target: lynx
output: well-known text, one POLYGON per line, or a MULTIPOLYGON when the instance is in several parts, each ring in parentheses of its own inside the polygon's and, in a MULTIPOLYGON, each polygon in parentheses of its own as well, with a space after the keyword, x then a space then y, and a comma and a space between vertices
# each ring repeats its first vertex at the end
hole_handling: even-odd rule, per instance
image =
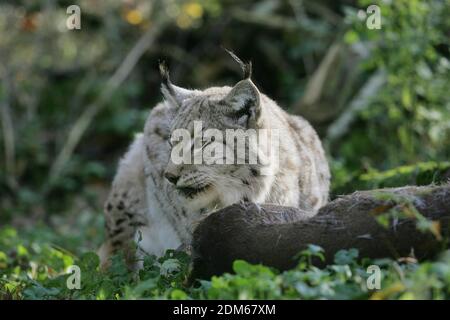
MULTIPOLYGON (((288 114, 267 96, 261 93, 251 79, 251 64, 246 64, 230 53, 243 69, 244 78, 232 87, 213 87, 203 90, 188 90, 172 84, 167 68, 161 63, 160 68, 162 79, 161 89, 164 101, 155 106, 151 111, 142 134, 137 135, 127 152, 121 160, 104 208, 107 239, 98 252, 105 266, 111 254, 121 250, 134 259, 133 243, 137 244, 138 256, 149 254, 161 255, 168 249, 189 245, 193 230, 199 221, 213 211, 242 201, 260 204, 269 203, 302 208, 312 217, 328 200, 330 174, 328 164, 319 137, 309 123, 301 117, 288 114), (203 129, 213 129, 223 133, 229 129, 279 131, 278 150, 271 150, 277 156, 278 166, 271 163, 194 164, 174 163, 171 154, 177 142, 173 137, 175 130, 183 129, 193 134, 195 121, 201 121, 203 129)), ((201 146, 221 144, 227 150, 235 154, 236 148, 227 141, 217 141, 205 139, 199 142, 201 146)))

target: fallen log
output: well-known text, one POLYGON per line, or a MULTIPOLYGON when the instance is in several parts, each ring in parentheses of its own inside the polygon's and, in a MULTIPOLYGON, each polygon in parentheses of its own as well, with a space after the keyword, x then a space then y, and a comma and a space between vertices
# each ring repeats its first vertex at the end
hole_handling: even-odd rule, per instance
POLYGON ((201 222, 194 231, 192 247, 193 257, 193 270, 190 278, 205 278, 231 271, 232 262, 237 259, 242 259, 255 264, 259 263, 282 270, 293 268, 297 262, 294 257, 310 244, 320 245, 325 251, 325 261, 314 261, 319 266, 332 262, 335 253, 341 249, 357 248, 361 257, 376 258, 388 257, 397 258, 414 255, 416 259, 423 259, 431 256, 448 245, 444 240, 449 235, 450 213, 450 183, 439 186, 434 185, 421 187, 412 186, 397 188, 362 191, 340 197, 323 207, 316 216, 309 218, 300 209, 273 205, 257 205, 253 203, 241 203, 230 206, 211 214, 201 222), (422 228, 425 224, 429 230, 418 230, 419 222, 422 228), (382 216, 388 224, 383 226, 380 222, 382 216))

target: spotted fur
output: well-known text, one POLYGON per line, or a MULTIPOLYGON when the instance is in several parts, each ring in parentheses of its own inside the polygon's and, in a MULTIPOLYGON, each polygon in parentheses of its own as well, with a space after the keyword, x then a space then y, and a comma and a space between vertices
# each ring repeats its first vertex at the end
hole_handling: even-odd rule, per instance
MULTIPOLYGON (((137 137, 121 161, 108 199, 105 205, 105 216, 108 239, 100 250, 102 261, 106 261, 113 251, 128 250, 134 237, 140 253, 161 254, 167 249, 189 244, 194 226, 207 214, 217 209, 242 201, 250 201, 256 203, 269 203, 302 208, 314 215, 328 200, 330 172, 320 140, 314 130, 307 121, 300 117, 287 114, 275 102, 259 91, 250 78, 251 71, 246 71, 249 76, 232 87, 214 87, 204 90, 188 90, 173 85, 170 81, 167 68, 162 67, 163 80, 162 90, 165 100, 152 109, 145 126, 143 134, 137 137), (202 120, 203 129, 212 128, 224 132, 228 129, 278 130, 280 134, 279 163, 277 167, 270 163, 219 165, 215 164, 175 165, 169 156, 174 143, 171 136, 175 129, 183 128, 193 132, 193 122, 202 120), (262 169, 271 174, 262 174, 262 169)), ((211 144, 222 144, 228 149, 228 141, 212 141, 211 144)))

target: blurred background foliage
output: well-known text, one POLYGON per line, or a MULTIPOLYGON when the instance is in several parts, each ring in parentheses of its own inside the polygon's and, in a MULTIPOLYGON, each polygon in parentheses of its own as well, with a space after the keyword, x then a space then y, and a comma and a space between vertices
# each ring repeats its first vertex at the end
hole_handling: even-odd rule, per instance
POLYGON ((233 49, 242 59, 253 61, 255 84, 289 112, 302 115, 312 123, 322 138, 332 169, 332 197, 356 190, 442 182, 450 179, 450 0, 223 0, 0 0, 0 299, 110 299, 151 297, 176 299, 195 298, 410 299, 449 298, 449 250, 436 261, 404 263, 387 259, 380 261, 357 260, 359 254, 353 249, 337 253, 334 264, 320 270, 308 265, 304 257, 324 254, 314 245, 300 258, 298 267, 283 274, 262 266, 252 266, 240 261, 235 262, 235 275, 225 275, 201 282, 199 287, 185 287, 189 259, 185 255, 168 251, 163 258, 147 257, 138 279, 129 273, 122 259, 115 256, 110 273, 99 273, 97 255, 86 251, 96 251, 103 238, 102 206, 119 158, 136 133, 141 131, 150 110, 161 99, 158 60, 167 60, 173 82, 184 87, 203 88, 215 85, 232 85, 241 78, 238 67, 221 47, 233 49), (372 293, 363 286, 366 266, 374 263, 383 267, 383 290, 372 293), (67 266, 79 264, 85 277, 82 290, 68 290, 65 285, 67 266), (68 7, 74 4, 81 8, 81 30, 69 30, 66 25, 68 7), (366 21, 373 13, 366 10, 373 3, 380 7, 381 29, 368 29, 366 21))
POLYGON ((255 84, 289 112, 302 115, 314 125, 323 139, 333 172, 333 196, 359 189, 407 184, 424 184, 446 180, 449 176, 450 134, 450 0, 401 0, 391 1, 321 0, 317 1, 287 0, 240 1, 198 0, 67 0, 19 0, 0 2, 0 101, 1 111, 0 160, 0 225, 8 223, 21 227, 43 222, 67 232, 68 226, 83 225, 101 238, 101 208, 118 160, 135 134, 141 130, 150 109, 160 100, 158 62, 161 58, 169 63, 173 82, 184 87, 203 88, 215 85, 233 85, 241 76, 237 66, 223 50, 222 46, 233 50, 242 58, 253 62, 255 84), (66 9, 76 3, 81 9, 81 30, 67 30, 66 21, 69 16, 66 9), (377 4, 381 10, 381 29, 367 29, 367 6, 377 4))

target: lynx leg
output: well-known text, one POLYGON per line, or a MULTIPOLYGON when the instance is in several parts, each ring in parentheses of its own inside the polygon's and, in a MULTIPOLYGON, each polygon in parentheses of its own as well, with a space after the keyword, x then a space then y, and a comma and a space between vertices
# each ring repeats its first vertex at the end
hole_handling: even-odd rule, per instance
POLYGON ((138 136, 135 140, 128 151, 120 162, 117 174, 114 179, 110 193, 104 207, 106 235, 106 242, 99 248, 98 252, 101 262, 101 266, 103 269, 108 267, 110 257, 117 252, 123 252, 130 266, 134 263, 134 236, 138 227, 144 226, 148 225, 146 214, 146 201, 142 155, 142 136, 138 136))

